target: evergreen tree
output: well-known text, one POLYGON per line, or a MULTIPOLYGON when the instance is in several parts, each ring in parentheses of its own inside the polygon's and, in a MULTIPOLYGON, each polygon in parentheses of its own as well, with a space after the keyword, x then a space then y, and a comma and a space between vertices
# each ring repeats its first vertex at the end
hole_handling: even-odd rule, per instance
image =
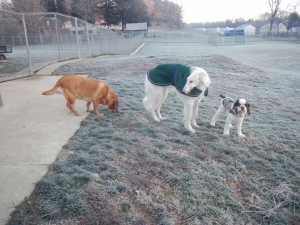
POLYGON ((111 27, 111 25, 118 25, 120 21, 120 14, 118 14, 118 6, 116 2, 112 0, 101 0, 101 1, 97 6, 98 10, 100 13, 100 18, 103 19, 105 25, 109 27, 111 27))
POLYGON ((287 30, 287 31, 291 29, 293 27, 295 27, 300 26, 300 17, 298 13, 296 12, 291 13, 288 17, 287 24, 286 28, 287 30))
POLYGON ((131 0, 116 0, 116 2, 118 6, 118 13, 120 18, 121 26, 122 24, 122 29, 123 31, 125 27, 127 14, 129 13, 130 9, 130 1, 133 1, 131 0))
POLYGON ((129 2, 128 0, 129 6, 129 7, 125 16, 125 19, 127 23, 134 23, 145 22, 149 21, 147 7, 144 1, 138 0, 130 0, 129 2))
POLYGON ((66 14, 66 4, 65 0, 41 0, 41 5, 45 8, 47 12, 55 12, 59 13, 66 14))

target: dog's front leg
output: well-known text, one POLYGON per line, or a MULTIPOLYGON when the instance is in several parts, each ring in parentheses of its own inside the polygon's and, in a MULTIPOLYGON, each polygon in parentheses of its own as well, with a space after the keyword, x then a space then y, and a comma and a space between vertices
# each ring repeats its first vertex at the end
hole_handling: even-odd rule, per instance
POLYGON ((238 121, 237 124, 237 135, 242 138, 246 137, 245 136, 242 132, 241 129, 242 125, 242 121, 238 121))
POLYGON ((192 109, 193 105, 192 102, 188 102, 184 103, 184 125, 186 129, 193 133, 195 133, 195 131, 192 127, 191 125, 192 109))
POLYGON ((93 100, 95 101, 93 101, 94 113, 97 114, 99 116, 103 116, 104 114, 103 113, 99 113, 98 108, 98 101, 93 100))
POLYGON ((228 114, 227 118, 226 119, 225 127, 224 128, 224 132, 223 134, 227 136, 231 135, 230 134, 229 131, 232 126, 231 124, 233 119, 232 116, 234 115, 228 114))
POLYGON ((91 102, 87 102, 86 106, 87 110, 87 112, 91 112, 93 111, 89 109, 89 108, 91 104, 91 102))
POLYGON ((192 113, 191 122, 194 127, 199 127, 197 123, 196 122, 196 117, 198 114, 198 110, 199 104, 202 99, 202 97, 199 97, 201 98, 195 100, 193 104, 192 113))

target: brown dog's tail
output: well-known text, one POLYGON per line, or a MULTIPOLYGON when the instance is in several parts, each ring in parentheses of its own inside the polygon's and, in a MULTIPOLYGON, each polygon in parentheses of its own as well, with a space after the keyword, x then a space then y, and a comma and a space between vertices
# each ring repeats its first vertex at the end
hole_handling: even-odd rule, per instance
POLYGON ((220 97, 225 98, 227 97, 221 94, 220 97))
POLYGON ((55 93, 56 93, 56 92, 60 86, 59 83, 60 82, 57 82, 54 87, 50 90, 43 92, 42 95, 51 95, 55 93))

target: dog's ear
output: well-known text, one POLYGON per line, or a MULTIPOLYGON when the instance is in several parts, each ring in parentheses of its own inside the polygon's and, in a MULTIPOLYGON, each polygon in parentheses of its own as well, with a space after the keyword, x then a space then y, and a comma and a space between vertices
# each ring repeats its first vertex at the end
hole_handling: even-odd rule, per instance
POLYGON ((116 108, 119 106, 119 102, 116 98, 113 102, 113 107, 116 108))
POLYGON ((250 114, 250 105, 251 104, 247 103, 245 105, 247 108, 247 112, 249 116, 250 114))
POLYGON ((240 100, 236 100, 234 104, 234 107, 237 107, 241 105, 239 101, 240 100))
POLYGON ((233 106, 232 112, 234 109, 234 113, 232 114, 236 115, 238 113, 237 108, 237 107, 241 105, 239 101, 240 100, 236 100, 233 106))
POLYGON ((197 69, 199 67, 193 66, 191 68, 190 66, 190 71, 192 74, 192 71, 197 69))

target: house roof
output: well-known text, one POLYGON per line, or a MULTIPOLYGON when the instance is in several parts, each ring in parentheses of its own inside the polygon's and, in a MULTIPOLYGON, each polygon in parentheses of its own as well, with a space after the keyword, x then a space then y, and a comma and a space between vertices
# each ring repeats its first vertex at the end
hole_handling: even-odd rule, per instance
MULTIPOLYGON (((262 26, 261 25, 260 29, 270 29, 270 24, 266 24, 262 26)), ((279 25, 279 28, 285 28, 285 25, 283 23, 279 23, 278 27, 279 25)), ((273 24, 272 27, 272 29, 277 29, 277 24, 273 24)))
POLYGON ((247 27, 251 27, 256 28, 250 24, 244 24, 242 25, 241 25, 235 28, 235 30, 243 30, 247 27))
MULTIPOLYGON (((266 24, 262 26, 261 25, 260 29, 270 29, 270 24, 266 24)), ((276 24, 273 24, 272 27, 273 28, 275 29, 276 28, 276 24)))
POLYGON ((292 27, 291 30, 295 32, 300 32, 300 27, 292 27))

